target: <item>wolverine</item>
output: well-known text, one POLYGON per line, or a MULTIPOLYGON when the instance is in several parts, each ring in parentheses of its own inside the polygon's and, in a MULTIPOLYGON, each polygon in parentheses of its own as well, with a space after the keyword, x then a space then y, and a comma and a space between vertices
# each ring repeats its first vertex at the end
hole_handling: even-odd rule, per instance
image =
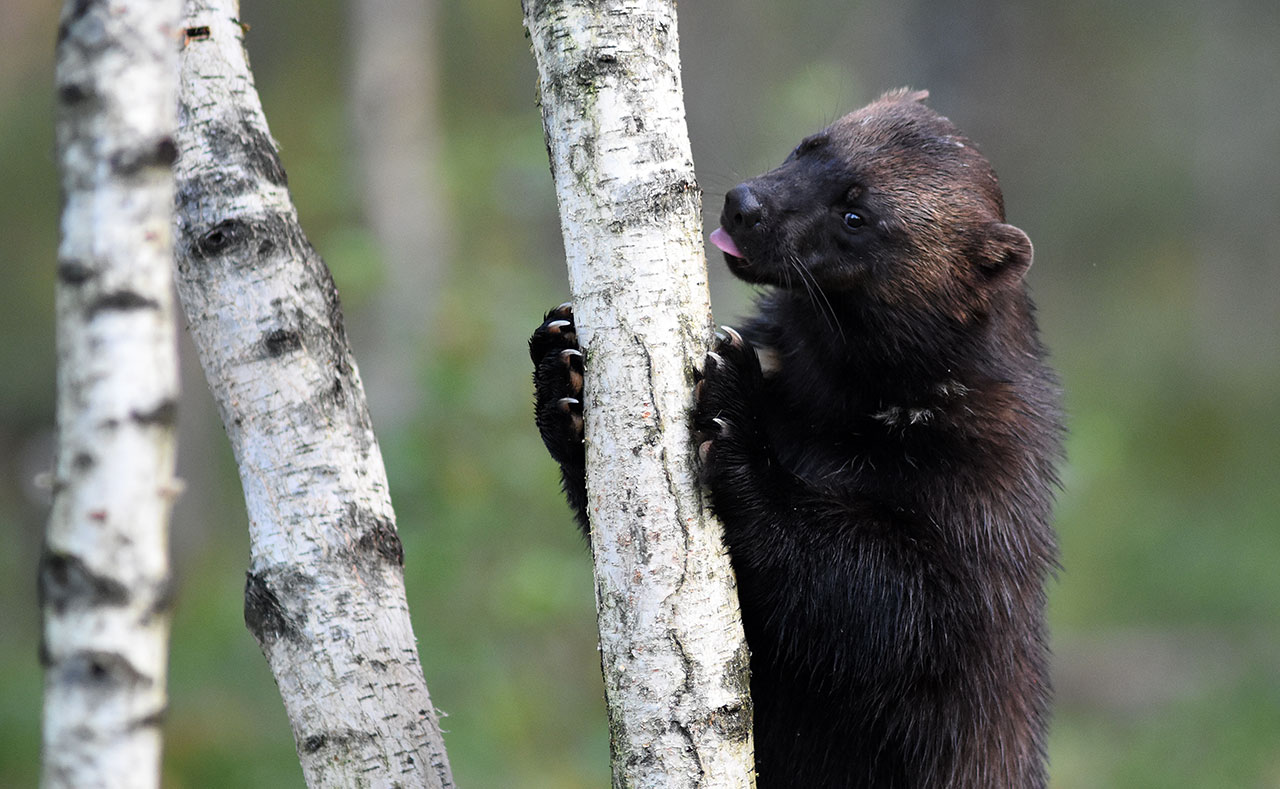
MULTIPOLYGON (((722 331, 696 376, 692 416, 705 483, 723 526, 737 581, 751 664, 758 784, 761 788, 1016 789, 1046 786, 1045 741, 1050 698, 1044 586, 1057 564, 1050 514, 1063 435, 1059 386, 1046 360, 1024 278, 1034 255, 1028 235, 1006 221, 1002 191, 990 163, 954 124, 925 105, 926 92, 892 91, 803 140, 779 167, 730 189, 712 241, 735 276, 763 288, 754 318, 722 331)), ((581 525, 586 526, 581 400, 583 358, 577 351, 571 307, 552 309, 530 341, 536 393, 536 420, 581 525)))

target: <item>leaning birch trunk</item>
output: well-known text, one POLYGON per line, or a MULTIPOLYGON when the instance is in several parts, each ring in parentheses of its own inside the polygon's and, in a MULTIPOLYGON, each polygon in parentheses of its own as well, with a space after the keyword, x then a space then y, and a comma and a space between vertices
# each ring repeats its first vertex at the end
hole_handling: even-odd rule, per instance
POLYGON ((45 624, 40 656, 45 666, 42 785, 46 787, 154 787, 159 785, 162 717, 165 712, 170 593, 168 529, 172 499, 176 496, 174 418, 178 385, 176 333, 171 292, 174 128, 176 123, 178 0, 141 0, 123 5, 91 0, 65 3, 58 35, 56 81, 59 101, 56 133, 63 202, 57 274, 57 450, 53 504, 38 578, 45 624))
POLYGON ((251 553, 245 596, 245 620, 267 658, 285 703, 308 786, 452 787, 453 783, 438 723, 421 670, 405 597, 402 553, 381 456, 369 419, 362 384, 349 350, 331 274, 303 235, 248 67, 237 4, 228 0, 189 0, 184 21, 177 164, 177 285, 193 339, 237 459, 249 517, 251 553))
POLYGON ((691 365, 700 360, 710 338, 710 315, 700 222, 700 190, 695 182, 683 111, 674 3, 669 0, 550 0, 524 0, 525 21, 539 69, 543 121, 560 208, 578 336, 586 359, 585 414, 589 510, 595 566, 597 607, 616 787, 742 787, 754 784, 747 655, 734 581, 718 523, 708 512, 697 486, 688 416, 692 405, 691 365))

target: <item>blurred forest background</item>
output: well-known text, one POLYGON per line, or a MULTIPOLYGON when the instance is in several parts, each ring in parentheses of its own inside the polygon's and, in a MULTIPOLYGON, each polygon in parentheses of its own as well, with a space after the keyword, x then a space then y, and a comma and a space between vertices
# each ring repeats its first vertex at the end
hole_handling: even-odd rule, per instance
MULTIPOLYGON (((1001 173, 1010 218, 1036 242, 1032 280, 1046 337, 1066 386, 1072 436, 1058 512, 1064 570, 1051 591, 1058 706, 1050 745, 1054 787, 1280 787, 1280 86, 1280 5, 1271 0, 1155 0, 1009 3, 906 0, 681 3, 681 38, 689 125, 710 230, 726 188, 780 161, 801 137, 896 85, 930 88, 933 104, 976 139, 1001 173)), ((536 103, 535 73, 516 0, 443 1, 382 14, 391 32, 369 33, 352 6, 326 0, 246 2, 251 60, 305 230, 334 271, 373 405, 405 546, 407 583, 428 682, 444 721, 455 774, 461 787, 598 787, 608 785, 607 736, 596 650, 589 559, 557 489, 557 473, 532 428, 526 338, 546 308, 567 297, 558 222, 536 103), (405 50, 411 57, 394 62, 404 117, 421 123, 410 139, 419 166, 377 170, 360 151, 382 96, 357 78, 362 59, 405 50), (421 202, 387 201, 404 171, 428 178, 421 202), (423 216, 386 221, 398 204, 422 206, 423 216), (418 233, 407 248, 388 238, 397 227, 418 233)), ((32 480, 51 463, 54 373, 52 311, 58 196, 52 152, 52 59, 56 14, 47 0, 5 0, 0 7, 0 476, 0 786, 33 786, 38 771, 40 686, 34 577, 48 497, 32 480)), ((175 614, 164 774, 167 787, 301 786, 290 730, 264 660, 241 622, 247 520, 233 463, 198 366, 186 344, 180 470, 189 485, 174 514, 173 554, 181 590, 175 614)), ((752 297, 711 256, 717 321, 733 323, 752 297)))

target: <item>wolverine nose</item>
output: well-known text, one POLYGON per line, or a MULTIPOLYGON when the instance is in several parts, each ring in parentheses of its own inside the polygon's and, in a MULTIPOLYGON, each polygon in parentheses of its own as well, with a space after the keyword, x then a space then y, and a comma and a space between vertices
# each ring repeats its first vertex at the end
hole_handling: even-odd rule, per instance
POLYGON ((751 229, 761 221, 762 215, 762 203, 752 188, 746 184, 742 184, 729 191, 726 195, 724 208, 721 219, 722 225, 729 231, 734 231, 751 229))

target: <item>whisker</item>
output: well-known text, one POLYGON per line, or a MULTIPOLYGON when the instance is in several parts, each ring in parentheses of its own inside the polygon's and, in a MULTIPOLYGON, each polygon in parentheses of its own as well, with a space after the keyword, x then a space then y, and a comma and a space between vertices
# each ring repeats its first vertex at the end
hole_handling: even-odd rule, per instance
MULTIPOLYGON (((839 335, 842 342, 847 341, 842 326, 839 320, 837 312, 814 275, 807 268, 798 256, 790 258, 792 263, 802 277, 807 276, 812 285, 809 298, 813 299, 813 290, 816 290, 817 294, 825 305, 825 313, 814 299, 815 308, 824 313, 824 316, 829 314, 830 318, 829 326, 834 322, 834 328, 839 335)), ((807 282, 805 288, 809 288, 807 282)))
POLYGON ((787 273, 787 279, 790 280, 790 269, 795 269, 806 292, 806 295, 814 309, 823 319, 830 331, 835 329, 828 314, 821 303, 817 299, 808 277, 805 276, 806 271, 796 258, 788 256, 784 259, 789 267, 782 270, 787 273))

